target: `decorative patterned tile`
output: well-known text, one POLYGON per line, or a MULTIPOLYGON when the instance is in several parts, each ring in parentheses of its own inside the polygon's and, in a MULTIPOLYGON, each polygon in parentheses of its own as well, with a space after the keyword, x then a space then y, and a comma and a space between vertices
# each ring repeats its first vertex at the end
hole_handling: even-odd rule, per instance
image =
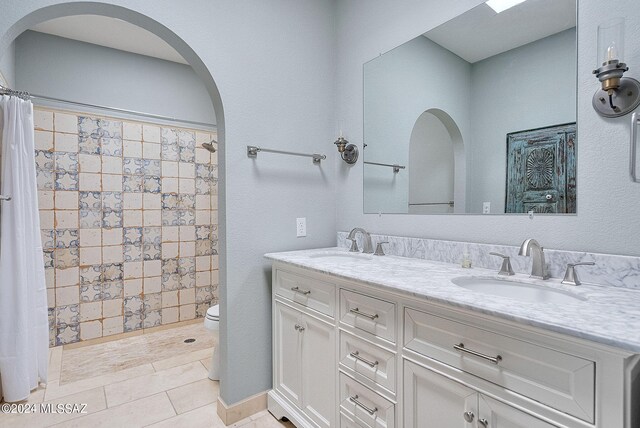
POLYGON ((102 223, 102 227, 107 228, 119 228, 123 227, 122 211, 114 211, 108 210, 110 211, 103 211, 102 223))
POLYGON ((196 274, 194 273, 189 273, 184 275, 180 276, 180 288, 183 289, 187 289, 194 288, 196 283, 196 274))
POLYGON ((195 162, 195 133, 190 131, 182 131, 178 131, 178 135, 180 152, 180 161, 185 162, 195 162))
POLYGON ((137 158, 125 158, 123 162, 123 173, 131 175, 144 175, 144 163, 143 159, 137 158))
POLYGON ((74 172, 78 172, 78 153, 55 152, 55 168, 57 171, 74 172))
POLYGON ((54 187, 54 172, 52 171, 36 169, 37 177, 37 190, 52 190, 54 187))
POLYGON ((144 313, 143 318, 143 328, 149 328, 161 325, 162 323, 162 319, 161 310, 160 309, 156 310, 149 311, 144 313))
POLYGON ((144 307, 143 309, 145 313, 161 309, 162 297, 161 293, 155 293, 147 294, 145 293, 143 300, 144 307))
POLYGON ((211 194, 211 185, 209 181, 209 180, 197 177, 195 180, 195 193, 200 195, 211 194))
POLYGON ((41 236, 42 246, 43 250, 49 250, 55 248, 55 230, 49 229, 42 229, 41 232, 41 236))
POLYGON ((162 274, 164 275, 175 274, 179 273, 178 272, 179 265, 177 257, 172 259, 168 259, 162 260, 162 274))
POLYGON ((79 246, 79 233, 78 229, 57 229, 56 232, 56 248, 70 248, 79 246))
POLYGON ((199 303, 208 303, 213 299, 213 295, 212 288, 209 286, 205 287, 196 287, 195 292, 196 290, 196 304, 199 303))
POLYGON ((99 119, 98 123, 101 131, 102 137, 108 137, 122 139, 122 135, 123 125, 122 121, 109 120, 105 119, 99 119))
POLYGON ((196 164, 196 173, 195 173, 197 178, 208 179, 210 178, 210 173, 209 164, 196 164))
POLYGON ((102 212, 99 210, 88 210, 80 209, 80 228, 83 229, 100 228, 102 225, 102 212))
POLYGON ((186 275, 188 274, 195 273, 195 257, 183 257, 178 259, 178 273, 181 275, 186 275))
POLYGON ((194 210, 195 208, 195 195, 189 194, 180 194, 178 199, 178 203, 177 208, 180 210, 194 210))
POLYGON ((66 325, 62 327, 57 328, 56 342, 56 346, 58 346, 78 342, 80 339, 80 327, 78 323, 74 325, 66 325))
POLYGON ((161 260, 161 244, 156 244, 144 243, 143 246, 143 258, 145 261, 150 260, 161 260))
POLYGON ((132 296, 124 298, 124 312, 125 316, 143 313, 143 302, 142 297, 138 296, 132 296))
POLYGON ((124 192, 131 192, 138 193, 143 192, 144 188, 144 176, 126 175, 123 178, 123 188, 124 192))
POLYGON ((178 209, 179 197, 179 195, 174 193, 163 193, 162 196, 162 209, 173 210, 174 210, 178 209))
POLYGON ((122 192, 102 192, 102 209, 105 211, 109 210, 110 211, 121 211, 123 207, 122 200, 122 192))
POLYGON ((195 243, 195 252, 196 256, 200 256, 211 255, 212 253, 212 248, 211 241, 209 240, 197 240, 195 243))
POLYGON ((143 314, 141 313, 127 315, 125 311, 124 322, 124 332, 128 332, 137 330, 143 328, 143 319, 142 321, 143 314))
POLYGON ((79 136, 78 139, 79 152, 85 154, 92 154, 97 155, 101 154, 100 139, 89 137, 79 136))
POLYGON ((178 290, 180 289, 180 276, 177 274, 163 274, 161 281, 162 292, 178 290))
POLYGON ((79 304, 72 304, 74 305, 60 306, 56 307, 56 322, 58 327, 64 327, 62 326, 77 324, 79 321, 78 315, 79 315, 79 304))
POLYGON ((78 248, 60 248, 55 250, 55 267, 61 269, 78 266, 79 264, 79 252, 78 248))
POLYGON ((162 227, 144 227, 143 230, 143 242, 150 244, 161 244, 162 241, 161 238, 162 227))
POLYGON ((196 303, 196 318, 201 318, 205 317, 206 313, 210 306, 210 302, 203 302, 199 303, 196 303))
POLYGON ((162 160, 176 161, 180 160, 180 148, 178 144, 178 135, 176 130, 167 128, 161 128, 161 139, 162 151, 161 156, 162 160))
POLYGON ((55 190, 78 190, 78 173, 60 172, 55 172, 55 190))
POLYGON ((99 125, 99 121, 100 120, 84 116, 78 116, 78 135, 82 137, 90 137, 96 139, 100 138, 102 135, 99 125))
POLYGON ((39 150, 35 150, 35 156, 36 168, 40 170, 54 170, 54 157, 53 153, 49 151, 39 150))
POLYGON ((102 274, 101 277, 101 281, 105 282, 122 281, 124 274, 123 267, 123 263, 116 263, 112 264, 107 264, 103 265, 101 270, 102 274))
POLYGON ((48 250, 50 251, 45 250, 44 252, 43 250, 43 261, 45 269, 49 268, 53 268, 55 263, 54 262, 55 258, 54 257, 54 251, 52 250, 48 250))
POLYGON ((102 283, 92 283, 92 284, 82 285, 80 287, 80 301, 84 303, 102 301, 102 283))
POLYGON ((161 182, 160 177, 155 177, 145 176, 144 179, 144 190, 145 192, 156 193, 160 193, 161 191, 161 182))
POLYGON ((87 285, 99 282, 101 280, 102 266, 100 265, 94 265, 90 266, 84 266, 80 267, 80 281, 82 285, 87 285))
POLYGON ((144 175, 150 176, 154 176, 159 177, 161 174, 161 161, 153 159, 143 159, 143 171, 144 175))
POLYGON ((113 282, 106 282, 102 284, 102 292, 101 296, 102 300, 123 299, 123 281, 115 281, 113 282))
POLYGON ((124 261, 126 262, 143 261, 142 243, 137 244, 125 244, 123 248, 123 253, 124 261))
MULTIPOLYGON (((139 227, 129 227, 124 229, 124 244, 142 244, 143 234, 143 228, 139 227)), ((147 228, 150 229, 152 228, 147 228)))
POLYGON ((121 138, 111 138, 103 137, 101 140, 101 154, 107 156, 122 156, 122 148, 123 144, 121 138))
POLYGON ((178 211, 179 219, 179 225, 195 225, 195 210, 180 210, 178 211))

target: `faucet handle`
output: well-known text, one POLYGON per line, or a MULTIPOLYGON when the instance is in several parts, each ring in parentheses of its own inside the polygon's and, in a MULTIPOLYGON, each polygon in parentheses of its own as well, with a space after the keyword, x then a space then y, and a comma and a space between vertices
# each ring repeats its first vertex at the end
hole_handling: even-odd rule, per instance
POLYGON ((567 267, 564 278, 560 283, 564 284, 577 286, 581 284, 580 280, 578 278, 577 273, 575 270, 575 266, 588 265, 595 265, 595 262, 581 262, 577 263, 571 263, 567 264, 567 267))
POLYGON ((511 276, 515 274, 512 268, 510 261, 510 257, 500 253, 495 252, 491 252, 488 254, 500 257, 503 259, 502 264, 500 270, 498 274, 500 275, 511 276))
POLYGON ((350 247, 349 252, 359 252, 359 249, 355 238, 345 238, 348 240, 352 241, 352 243, 350 247))
POLYGON ((382 241, 377 243, 376 249, 374 253, 374 255, 379 256, 384 256, 385 254, 382 247, 382 244, 387 244, 390 242, 386 241, 382 241))

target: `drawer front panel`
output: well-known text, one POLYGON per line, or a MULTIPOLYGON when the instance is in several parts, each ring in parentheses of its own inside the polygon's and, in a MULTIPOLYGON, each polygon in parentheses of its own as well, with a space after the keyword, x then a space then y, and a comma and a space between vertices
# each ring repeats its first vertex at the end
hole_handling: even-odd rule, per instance
POLYGON ((395 354, 387 350, 358 338, 341 330, 340 335, 340 365, 342 369, 348 371, 355 377, 362 376, 381 386, 394 394, 396 390, 396 361, 395 354))
POLYGON ((340 411, 345 414, 358 425, 369 428, 395 428, 395 405, 358 382, 341 373, 340 376, 340 411))
POLYGON ((346 290, 340 290, 340 321, 345 324, 370 333, 394 343, 396 339, 396 305, 393 303, 346 290))
POLYGON ((422 312, 406 308, 404 320, 404 344, 406 348, 460 369, 589 422, 594 422, 595 390, 595 362, 516 339, 422 312))
POLYGON ((335 299, 336 287, 335 285, 304 276, 295 274, 285 271, 277 270, 276 275, 276 294, 300 304, 332 317, 335 316, 335 299))

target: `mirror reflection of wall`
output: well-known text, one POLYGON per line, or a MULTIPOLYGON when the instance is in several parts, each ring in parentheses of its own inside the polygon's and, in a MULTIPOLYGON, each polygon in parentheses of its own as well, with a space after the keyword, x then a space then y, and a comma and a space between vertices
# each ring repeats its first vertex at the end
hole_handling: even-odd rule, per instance
POLYGON ((394 173, 391 169, 364 164, 364 213, 409 213, 413 214, 482 213, 487 204, 493 214, 505 214, 507 157, 506 134, 576 122, 576 0, 528 0, 499 14, 483 4, 365 64, 364 69, 365 144, 364 157, 369 162, 407 165, 407 169, 394 173), (458 144, 437 142, 451 135, 452 129, 460 133, 458 144), (444 148, 448 148, 446 160, 442 157, 444 148))

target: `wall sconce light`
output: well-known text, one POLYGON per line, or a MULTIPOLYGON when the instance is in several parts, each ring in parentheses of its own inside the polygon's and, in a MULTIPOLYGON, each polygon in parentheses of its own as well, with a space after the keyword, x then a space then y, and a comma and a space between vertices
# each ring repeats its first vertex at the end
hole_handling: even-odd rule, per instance
POLYGON ((348 164, 355 164, 358 158, 358 148, 353 144, 351 144, 341 135, 334 143, 337 147, 342 159, 348 164))
POLYGON ((602 24, 598 28, 598 42, 597 46, 598 64, 602 65, 593 72, 601 83, 601 88, 594 95, 592 104, 597 113, 605 117, 617 117, 625 115, 634 110, 640 103, 640 83, 635 79, 622 76, 629 69, 623 61, 624 49, 624 18, 617 18, 602 24))

